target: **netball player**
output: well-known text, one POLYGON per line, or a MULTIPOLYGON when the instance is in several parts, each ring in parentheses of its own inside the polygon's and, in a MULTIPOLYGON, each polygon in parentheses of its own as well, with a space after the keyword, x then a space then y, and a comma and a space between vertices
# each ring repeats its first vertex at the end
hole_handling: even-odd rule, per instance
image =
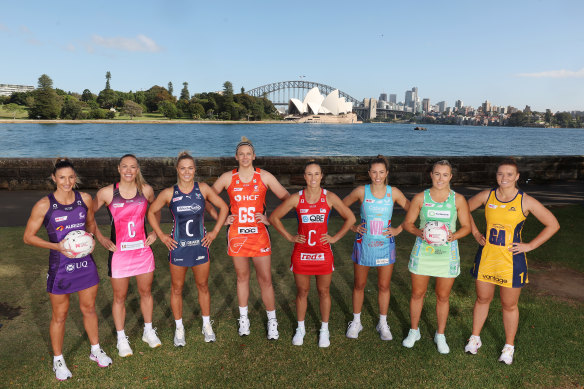
POLYGON ((278 325, 276 317, 274 292, 271 277, 271 246, 269 234, 267 228, 268 222, 265 212, 265 197, 268 189, 272 191, 281 201, 289 197, 289 193, 272 174, 262 169, 254 168, 253 163, 256 157, 253 145, 247 138, 242 137, 242 141, 236 145, 235 158, 239 166, 232 171, 222 174, 212 186, 218 195, 225 189, 229 196, 231 213, 225 222, 229 225, 227 234, 228 244, 228 255, 232 257, 237 276, 237 293, 239 308, 239 336, 250 335, 250 322, 248 318, 248 305, 250 268, 249 257, 253 261, 262 297, 268 315, 267 332, 267 339, 278 339, 278 325))
POLYGON ((357 187, 342 201, 348 208, 356 201, 361 202, 361 216, 359 225, 350 227, 356 234, 352 256, 354 264, 354 287, 352 296, 353 304, 353 319, 349 324, 346 334, 347 338, 357 338, 359 333, 363 328, 360 317, 364 298, 364 291, 370 266, 377 268, 378 278, 378 301, 380 317, 376 329, 380 336, 381 340, 392 340, 392 335, 387 320, 387 315, 390 298, 390 285, 393 268, 396 259, 395 238, 404 229, 400 226, 392 227, 391 220, 394 206, 396 202, 405 210, 409 210, 409 201, 400 190, 387 184, 389 163, 385 157, 379 155, 369 162, 369 175, 371 179, 371 184, 357 187))
POLYGON ((33 208, 27 223, 23 239, 25 243, 33 246, 50 249, 47 287, 52 309, 52 316, 49 329, 52 348, 54 354, 53 367, 57 380, 65 380, 72 377, 62 354, 65 330, 65 323, 69 308, 70 294, 77 292, 85 329, 91 345, 90 359, 102 367, 108 366, 113 362, 100 347, 98 333, 98 320, 95 308, 95 303, 99 280, 97 269, 91 254, 77 259, 71 252, 63 247, 63 238, 70 232, 76 230, 86 230, 93 233, 95 229, 94 214, 92 208, 92 200, 91 195, 74 190, 77 180, 75 169, 69 159, 58 159, 54 166, 51 177, 56 186, 56 190, 36 203, 33 208), (38 231, 43 224, 48 234, 48 241, 37 236, 38 231))
POLYGON ((307 307, 307 297, 310 287, 310 276, 315 275, 319 299, 319 303, 322 323, 319 335, 319 347, 329 347, 330 339, 328 326, 331 304, 329 289, 334 268, 334 260, 331 245, 343 237, 355 222, 355 217, 348 207, 333 193, 321 188, 322 173, 321 166, 312 160, 305 167, 304 176, 307 185, 305 189, 292 195, 273 211, 270 217, 270 221, 276 230, 290 242, 295 243, 292 255, 290 268, 294 274, 297 289, 296 306, 298 326, 292 341, 293 345, 302 346, 305 333, 304 321, 307 307), (298 220, 298 233, 294 235, 290 234, 283 226, 281 220, 291 209, 296 209, 298 220), (344 220, 342 227, 333 237, 328 234, 328 220, 333 207, 344 220))
POLYGON ((148 210, 148 221, 157 235, 170 251, 169 256, 171 279, 171 305, 176 325, 174 340, 175 347, 186 346, 184 326, 182 320, 183 302, 182 293, 186 275, 188 268, 192 269, 198 292, 198 298, 203 322, 202 331, 205 342, 212 342, 216 340, 210 319, 210 296, 208 287, 209 267, 209 246, 219 232, 228 214, 228 206, 207 184, 194 181, 196 170, 194 158, 185 151, 178 155, 176 166, 178 181, 177 185, 162 190, 148 210), (209 200, 220 209, 219 217, 212 231, 206 232, 204 225, 205 202, 209 200), (169 206, 173 219, 173 227, 170 235, 163 233, 157 216, 163 206, 169 206))
POLYGON ((96 236, 101 244, 110 251, 108 263, 108 274, 111 278, 113 293, 112 313, 117 333, 117 346, 120 357, 125 357, 133 354, 124 330, 126 312, 125 303, 130 277, 135 277, 140 297, 140 305, 145 325, 142 340, 153 348, 162 345, 152 325, 153 299, 151 293, 151 288, 155 266, 153 253, 150 246, 156 239, 155 232, 145 233, 145 217, 148 205, 154 200, 154 193, 152 187, 146 183, 142 176, 137 158, 133 155, 127 154, 120 158, 118 168, 120 175, 120 182, 106 186, 98 191, 94 203, 94 212, 106 205, 111 219, 111 239, 105 238, 97 228, 96 236))
POLYGON ((452 167, 448 161, 443 160, 435 163, 431 171, 432 187, 414 196, 402 226, 407 231, 416 236, 416 240, 410 256, 409 267, 412 283, 410 306, 411 329, 402 343, 405 347, 411 348, 420 337, 419 322, 425 295, 430 277, 435 277, 437 328, 434 338, 439 353, 446 354, 450 351, 444 334, 449 310, 449 295, 455 279, 460 273, 460 259, 457 240, 469 234, 471 230, 470 216, 467 203, 464 197, 450 189, 450 183, 452 176, 452 167), (444 245, 438 246, 429 245, 423 238, 423 230, 426 223, 432 221, 444 222, 449 228, 448 240, 444 245), (420 220, 419 229, 414 224, 419 215, 420 220), (457 218, 460 224, 460 229, 456 227, 457 218))
POLYGON ((506 343, 498 360, 508 365, 513 362, 514 348, 514 339, 517 331, 519 318, 518 301, 522 287, 528 283, 527 262, 525 253, 535 249, 551 238, 559 229, 559 223, 552 213, 538 201, 517 188, 519 177, 517 163, 512 159, 506 159, 499 164, 496 176, 498 186, 494 189, 482 191, 469 200, 469 207, 472 211, 484 205, 486 222, 486 235, 481 235, 473 221, 472 226, 473 235, 480 245, 471 274, 476 280, 476 301, 474 306, 472 334, 465 348, 466 353, 476 354, 481 345, 480 333, 488 315, 489 307, 494 295, 495 287, 499 286, 506 343), (528 243, 522 243, 521 233, 526 217, 530 212, 545 226, 538 235, 528 243))

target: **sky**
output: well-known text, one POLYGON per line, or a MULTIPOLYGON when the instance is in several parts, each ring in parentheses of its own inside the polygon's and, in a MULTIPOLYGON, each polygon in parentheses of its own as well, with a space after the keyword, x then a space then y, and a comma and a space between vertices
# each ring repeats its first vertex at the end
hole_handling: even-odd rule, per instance
POLYGON ((246 90, 275 82, 301 79, 330 85, 360 100, 367 97, 378 98, 380 93, 394 93, 403 102, 405 90, 418 87, 420 98, 429 98, 432 105, 444 100, 451 107, 459 98, 465 105, 476 107, 487 100, 493 105, 556 111, 584 110, 584 1, 572 0, 414 1, 381 0, 376 2, 345 1, 279 2, 258 0, 242 1, 115 1, 103 0, 99 2, 30 0, 2 2, 0 9, 0 83, 36 86, 40 74, 50 75, 56 88, 79 93, 87 88, 96 94, 105 87, 105 72, 111 71, 111 88, 122 91, 148 90, 151 86, 173 83, 175 95, 179 95, 183 82, 188 82, 190 94, 221 90, 224 81, 231 81, 236 92, 243 86, 246 90))

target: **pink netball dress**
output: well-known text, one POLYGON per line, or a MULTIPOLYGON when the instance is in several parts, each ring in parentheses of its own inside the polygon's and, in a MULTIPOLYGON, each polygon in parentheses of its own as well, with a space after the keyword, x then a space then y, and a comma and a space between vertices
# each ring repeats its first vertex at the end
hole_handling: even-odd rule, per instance
POLYGON ((145 216, 148 205, 147 199, 139 192, 131 199, 126 199, 122 197, 119 191, 118 182, 114 186, 113 198, 108 207, 111 220, 111 241, 116 244, 116 252, 110 252, 108 263, 108 275, 113 278, 124 278, 152 272, 155 268, 154 257, 151 248, 145 244, 146 239, 145 224, 145 216))

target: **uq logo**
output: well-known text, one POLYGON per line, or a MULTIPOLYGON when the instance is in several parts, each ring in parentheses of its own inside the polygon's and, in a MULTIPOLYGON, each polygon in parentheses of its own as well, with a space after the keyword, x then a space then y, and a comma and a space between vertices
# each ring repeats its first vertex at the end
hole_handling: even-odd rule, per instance
POLYGON ((86 268, 88 267, 88 261, 80 261, 82 262, 72 263, 67 265, 66 267, 66 271, 69 273, 79 269, 86 268))

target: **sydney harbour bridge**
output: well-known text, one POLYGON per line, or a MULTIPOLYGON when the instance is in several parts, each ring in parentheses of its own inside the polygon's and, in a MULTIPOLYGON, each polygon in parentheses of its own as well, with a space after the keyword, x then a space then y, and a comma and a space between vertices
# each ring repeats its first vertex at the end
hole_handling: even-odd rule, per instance
MULTIPOLYGON (((245 91, 246 94, 256 97, 265 97, 271 101, 275 106, 287 106, 291 98, 295 98, 302 101, 307 92, 312 88, 317 87, 322 95, 326 96, 336 89, 339 89, 339 97, 344 97, 346 101, 353 103, 353 111, 362 119, 367 118, 372 119, 370 107, 364 106, 363 102, 342 91, 338 88, 333 87, 328 85, 316 82, 299 80, 287 81, 276 82, 264 85, 245 91)), ((378 108, 373 111, 377 114, 383 112, 396 116, 400 116, 405 112, 378 108)))

